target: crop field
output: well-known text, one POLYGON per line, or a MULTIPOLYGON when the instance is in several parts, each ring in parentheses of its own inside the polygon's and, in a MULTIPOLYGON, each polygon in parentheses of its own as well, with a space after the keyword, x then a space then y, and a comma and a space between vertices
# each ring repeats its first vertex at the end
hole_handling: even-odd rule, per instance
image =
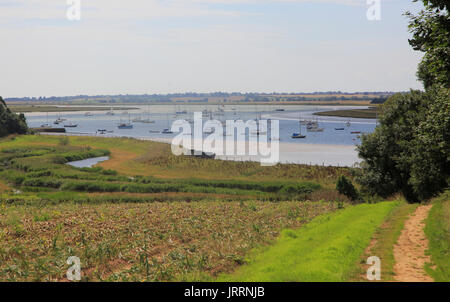
POLYGON ((68 267, 66 261, 69 256, 78 256, 82 262, 83 281, 155 281, 210 280, 223 273, 229 273, 244 263, 246 254, 255 247, 273 242, 284 228, 297 228, 319 215, 333 211, 346 205, 347 199, 330 188, 338 174, 349 172, 343 168, 334 168, 287 165, 285 170, 279 167, 262 167, 254 163, 238 163, 172 156, 165 144, 129 139, 104 139, 80 137, 20 136, 4 138, 0 142, 0 281, 63 281, 68 267), (91 168, 75 168, 65 163, 99 156, 110 156, 110 160, 91 168))
POLYGON ((153 281, 202 280, 214 277, 220 273, 229 272, 244 261, 245 254, 251 249, 259 245, 269 243, 276 237, 281 229, 288 227, 298 227, 307 222, 316 215, 335 209, 335 203, 315 202, 281 202, 277 203, 254 201, 247 202, 199 202, 105 203, 95 205, 66 203, 51 206, 40 203, 29 205, 13 205, 3 203, 0 207, 0 281, 50 281, 65 280, 65 274, 68 267, 65 261, 70 256, 78 256, 82 262, 83 281, 153 281))

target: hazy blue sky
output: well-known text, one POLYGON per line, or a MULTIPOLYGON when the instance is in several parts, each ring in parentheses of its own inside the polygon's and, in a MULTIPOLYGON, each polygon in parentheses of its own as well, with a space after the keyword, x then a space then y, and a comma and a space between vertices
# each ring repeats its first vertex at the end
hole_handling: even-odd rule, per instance
POLYGON ((416 68, 421 56, 408 45, 407 19, 401 14, 407 10, 417 11, 421 5, 408 0, 381 0, 381 21, 368 21, 366 17, 368 6, 365 0, 99 0, 81 0, 81 21, 66 20, 67 0, 0 0, 0 94, 5 97, 92 94, 131 94, 150 93, 232 91, 249 92, 304 92, 338 90, 345 91, 396 91, 422 87, 415 77, 416 68))

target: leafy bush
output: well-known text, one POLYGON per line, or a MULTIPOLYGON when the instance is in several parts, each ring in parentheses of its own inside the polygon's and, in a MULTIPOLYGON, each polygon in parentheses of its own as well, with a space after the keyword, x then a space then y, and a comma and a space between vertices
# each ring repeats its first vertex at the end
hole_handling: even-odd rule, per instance
POLYGON ((340 194, 342 194, 354 201, 358 199, 359 199, 359 194, 358 192, 350 180, 346 177, 342 175, 343 176, 340 176, 336 184, 336 188, 340 194))

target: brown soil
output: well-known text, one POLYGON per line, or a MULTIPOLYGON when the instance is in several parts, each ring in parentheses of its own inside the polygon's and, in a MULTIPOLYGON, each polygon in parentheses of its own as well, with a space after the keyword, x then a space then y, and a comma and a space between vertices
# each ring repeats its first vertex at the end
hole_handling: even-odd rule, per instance
POLYGON ((394 253, 395 263, 394 270, 395 274, 394 279, 401 282, 431 282, 434 280, 425 273, 424 267, 425 263, 430 263, 431 261, 429 256, 425 255, 425 253, 428 248, 428 241, 425 235, 424 230, 425 223, 424 221, 427 217, 432 205, 424 205, 418 207, 415 212, 406 220, 404 228, 394 248, 394 253))

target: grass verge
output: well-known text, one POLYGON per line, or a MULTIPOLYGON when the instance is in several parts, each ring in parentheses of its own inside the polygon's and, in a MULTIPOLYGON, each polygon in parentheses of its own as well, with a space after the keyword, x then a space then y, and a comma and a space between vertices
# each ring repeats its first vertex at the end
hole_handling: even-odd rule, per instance
POLYGON ((409 204, 405 202, 401 202, 386 218, 385 222, 377 229, 373 235, 372 240, 370 244, 363 255, 360 260, 360 269, 356 271, 352 280, 357 281, 367 281, 366 276, 366 272, 369 266, 366 263, 367 258, 371 256, 376 256, 380 258, 381 262, 381 281, 392 281, 394 274, 394 267, 395 261, 393 252, 394 246, 398 239, 404 226, 404 223, 410 214, 414 212, 418 205, 416 204, 409 204))
POLYGON ((359 258, 370 241, 372 235, 376 229, 393 209, 398 206, 399 202, 384 202, 376 204, 363 204, 346 208, 336 213, 323 215, 316 218, 309 224, 297 230, 288 229, 283 231, 275 245, 255 250, 247 261, 249 263, 239 269, 233 274, 220 276, 217 281, 231 281, 278 282, 299 281, 303 282, 316 281, 345 281, 349 279, 359 258))
POLYGON ((425 233, 429 241, 429 248, 428 252, 431 256, 433 265, 428 264, 425 268, 427 273, 431 275, 436 282, 450 282, 450 191, 447 191, 443 194, 434 200, 434 204, 426 221, 425 233))

